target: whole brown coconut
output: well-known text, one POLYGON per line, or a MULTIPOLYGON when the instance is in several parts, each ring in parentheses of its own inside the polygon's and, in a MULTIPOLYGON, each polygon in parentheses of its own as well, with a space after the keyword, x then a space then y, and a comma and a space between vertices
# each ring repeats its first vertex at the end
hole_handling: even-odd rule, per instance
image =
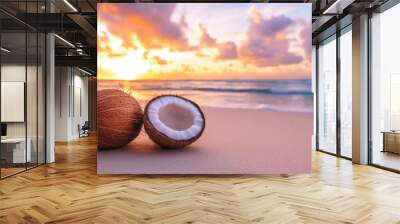
POLYGON ((202 134, 205 128, 205 118, 203 112, 197 104, 186 98, 174 95, 162 95, 152 99, 146 106, 144 114, 144 128, 150 139, 163 148, 171 149, 182 148, 196 141, 202 134))
POLYGON ((119 148, 129 143, 139 135, 143 124, 143 112, 139 103, 131 96, 119 90, 113 89, 106 89, 98 92, 97 100, 98 132, 98 148, 103 149, 119 148))

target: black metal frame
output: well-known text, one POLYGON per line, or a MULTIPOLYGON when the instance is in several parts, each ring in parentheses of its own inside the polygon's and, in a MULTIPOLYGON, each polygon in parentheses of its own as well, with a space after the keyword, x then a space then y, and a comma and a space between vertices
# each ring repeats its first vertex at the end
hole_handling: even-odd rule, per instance
POLYGON ((368 91, 367 100, 367 118, 368 122, 367 127, 367 132, 368 138, 367 136, 368 146, 368 156, 367 160, 368 164, 372 165, 372 155, 373 151, 372 146, 372 99, 371 95, 372 93, 372 66, 371 62, 372 50, 372 33, 371 24, 372 14, 373 13, 369 12, 368 19, 368 32, 367 39, 368 50, 367 57, 368 66, 367 73, 368 71, 367 80, 367 93, 368 91))
POLYGON ((319 62, 319 55, 318 53, 319 49, 319 45, 316 45, 315 50, 315 61, 316 59, 315 68, 315 114, 315 123, 316 121, 315 128, 315 147, 317 151, 319 148, 319 140, 318 142, 319 136, 319 117, 318 113, 319 103, 319 97, 318 99, 319 93, 319 74, 318 76, 319 65, 318 60, 319 62))
POLYGON ((340 30, 337 29, 336 34, 336 153, 340 158, 341 154, 341 106, 340 108, 341 100, 340 88, 341 82, 341 75, 340 54, 340 46, 341 42, 340 38, 341 34, 340 30))

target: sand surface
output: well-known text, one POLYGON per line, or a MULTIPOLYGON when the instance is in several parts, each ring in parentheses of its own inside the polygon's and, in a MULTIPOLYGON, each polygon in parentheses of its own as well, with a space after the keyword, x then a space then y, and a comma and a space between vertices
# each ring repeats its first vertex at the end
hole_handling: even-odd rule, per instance
POLYGON ((143 133, 128 145, 121 149, 98 152, 97 167, 99 174, 280 174, 287 173, 292 174, 310 172, 311 168, 311 139, 313 124, 313 113, 281 112, 267 112, 259 110, 241 109, 228 109, 205 107, 203 109, 206 119, 206 128, 201 138, 191 145, 183 149, 175 150, 162 150, 156 145, 143 133))

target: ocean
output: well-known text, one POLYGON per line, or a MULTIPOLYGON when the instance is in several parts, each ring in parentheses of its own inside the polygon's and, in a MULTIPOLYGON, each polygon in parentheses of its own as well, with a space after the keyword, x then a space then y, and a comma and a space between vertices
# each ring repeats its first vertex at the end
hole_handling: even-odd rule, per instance
POLYGON ((98 80, 98 90, 105 89, 120 89, 128 93, 138 99, 143 105, 153 97, 164 94, 168 94, 179 95, 188 98, 202 106, 218 107, 223 108, 243 108, 270 111, 301 112, 313 112, 313 96, 311 90, 311 80, 177 80, 136 80, 132 81, 110 80, 98 80))

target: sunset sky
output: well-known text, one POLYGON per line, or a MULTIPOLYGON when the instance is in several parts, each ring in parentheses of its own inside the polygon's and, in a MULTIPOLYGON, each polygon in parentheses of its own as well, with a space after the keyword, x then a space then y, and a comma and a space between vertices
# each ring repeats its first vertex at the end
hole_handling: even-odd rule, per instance
POLYGON ((148 3, 100 3, 98 9, 98 79, 130 80, 141 79, 252 79, 309 79, 311 75, 311 4, 231 3, 218 4, 148 3))

